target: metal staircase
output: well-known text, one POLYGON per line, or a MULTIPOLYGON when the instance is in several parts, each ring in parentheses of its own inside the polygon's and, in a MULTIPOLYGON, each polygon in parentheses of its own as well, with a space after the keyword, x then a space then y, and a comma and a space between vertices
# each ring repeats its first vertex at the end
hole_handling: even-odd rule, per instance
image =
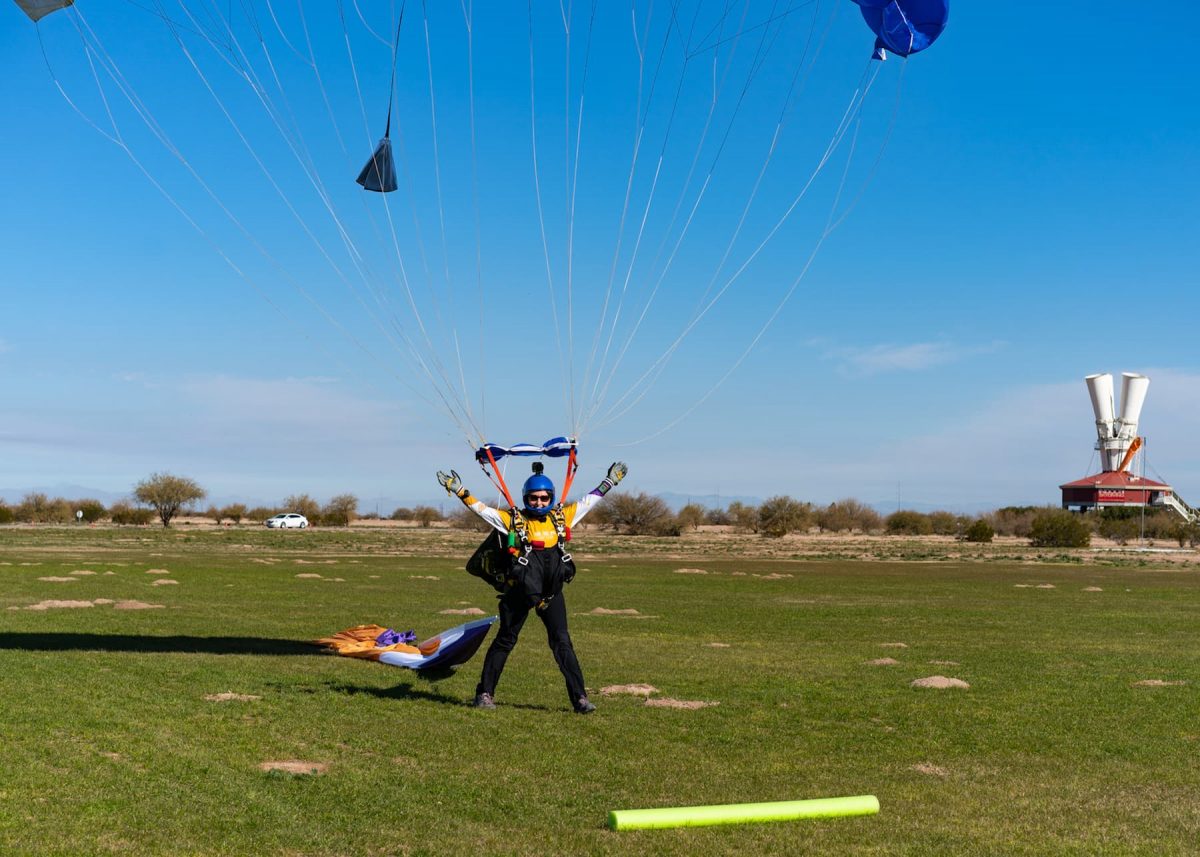
POLYGON ((1162 500, 1162 504, 1168 506, 1178 513, 1189 523, 1200 521, 1200 512, 1190 506, 1175 494, 1171 493, 1164 496, 1162 500))

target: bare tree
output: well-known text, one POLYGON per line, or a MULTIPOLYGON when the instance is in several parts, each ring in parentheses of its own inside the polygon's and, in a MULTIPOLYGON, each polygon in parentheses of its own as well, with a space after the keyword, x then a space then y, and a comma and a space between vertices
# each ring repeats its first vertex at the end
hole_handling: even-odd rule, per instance
POLYGON ((357 517, 358 499, 355 495, 347 493, 335 496, 326 504, 321 513, 321 520, 323 524, 334 526, 347 526, 357 517))
POLYGON ((164 473, 155 473, 135 486, 134 495, 137 500, 154 508, 164 527, 168 527, 171 521, 181 509, 204 498, 207 493, 192 479, 164 473))

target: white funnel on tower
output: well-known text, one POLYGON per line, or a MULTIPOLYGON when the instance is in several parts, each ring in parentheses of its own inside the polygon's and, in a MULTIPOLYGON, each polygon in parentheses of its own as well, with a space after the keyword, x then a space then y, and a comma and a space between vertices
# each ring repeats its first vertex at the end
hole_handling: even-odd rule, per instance
POLYGON ((1102 441, 1114 436, 1114 423, 1113 378, 1110 373, 1089 375, 1085 379, 1090 395, 1096 422, 1098 439, 1102 441))
POLYGON ((1141 411, 1144 403, 1149 383, 1149 378, 1143 375, 1127 372, 1122 374, 1122 395, 1121 400, 1122 406, 1118 429, 1119 436, 1123 439, 1131 441, 1137 436, 1137 429, 1141 411))

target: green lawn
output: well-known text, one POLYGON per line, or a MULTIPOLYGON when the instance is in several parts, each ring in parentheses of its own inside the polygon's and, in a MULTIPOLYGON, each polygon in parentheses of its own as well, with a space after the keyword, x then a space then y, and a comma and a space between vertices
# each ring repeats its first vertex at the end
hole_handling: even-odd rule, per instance
POLYGON ((1002 561, 859 562, 721 558, 638 556, 635 540, 618 550, 611 541, 579 539, 580 576, 566 592, 577 651, 599 710, 587 718, 572 714, 539 624, 532 618, 504 676, 493 713, 468 708, 482 655, 445 681, 428 682, 405 670, 319 653, 305 641, 368 621, 429 635, 464 620, 439 611, 492 605, 491 591, 459 569, 474 536, 441 532, 301 532, 0 528, 0 854, 569 854, 1195 854, 1200 837, 1200 575, 1195 571, 1002 561), (883 809, 875 817, 714 828, 615 833, 604 827, 609 809, 791 799, 876 794, 883 809), (630 695, 602 696, 599 687, 651 683, 661 697, 719 703, 696 711, 651 707, 630 695), (163 608, 119 611, 113 604, 29 611, 47 599, 138 601, 163 608), (327 767, 317 775, 262 772, 261 762, 295 759, 327 767), (969 690, 914 689, 909 682, 935 674, 965 680, 969 690), (204 698, 224 691, 261 698, 217 703, 204 698), (590 614, 595 608, 638 610, 638 617, 590 614), (1185 684, 1136 686, 1152 679, 1185 684))

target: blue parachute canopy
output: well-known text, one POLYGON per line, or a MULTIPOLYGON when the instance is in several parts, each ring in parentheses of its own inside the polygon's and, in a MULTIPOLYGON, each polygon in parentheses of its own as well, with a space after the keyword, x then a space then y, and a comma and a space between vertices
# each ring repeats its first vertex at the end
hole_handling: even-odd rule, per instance
POLYGON ((545 441, 541 446, 525 443, 520 443, 507 447, 492 443, 486 443, 476 451, 476 459, 481 463, 487 462, 491 452, 491 458, 497 461, 506 455, 519 456, 545 456, 554 458, 567 456, 576 446, 576 440, 571 437, 556 437, 545 441))
POLYGON ((881 60, 886 59, 885 49, 904 57, 923 50, 931 45, 945 28, 948 18, 948 0, 854 0, 859 6, 866 23, 877 36, 874 57, 881 60))

